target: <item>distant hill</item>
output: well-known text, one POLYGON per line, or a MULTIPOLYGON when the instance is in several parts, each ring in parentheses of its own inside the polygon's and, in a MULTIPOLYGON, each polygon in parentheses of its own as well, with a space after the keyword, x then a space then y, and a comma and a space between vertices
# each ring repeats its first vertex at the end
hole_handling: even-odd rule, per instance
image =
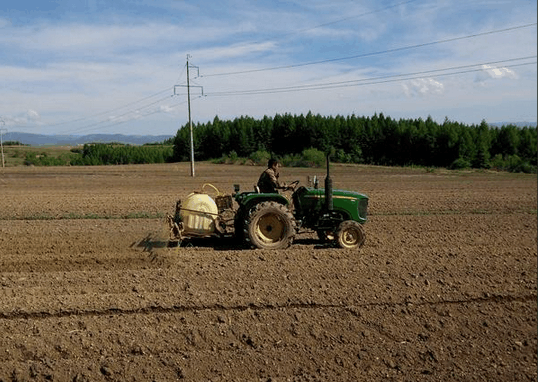
POLYGON ((80 144, 98 142, 104 143, 117 142, 126 144, 139 145, 150 143, 161 142, 172 137, 172 135, 159 135, 155 136, 147 135, 142 136, 138 135, 108 134, 94 134, 81 136, 67 135, 45 135, 15 132, 9 132, 3 135, 3 141, 17 141, 23 144, 35 146, 50 145, 56 145, 75 146, 80 144))

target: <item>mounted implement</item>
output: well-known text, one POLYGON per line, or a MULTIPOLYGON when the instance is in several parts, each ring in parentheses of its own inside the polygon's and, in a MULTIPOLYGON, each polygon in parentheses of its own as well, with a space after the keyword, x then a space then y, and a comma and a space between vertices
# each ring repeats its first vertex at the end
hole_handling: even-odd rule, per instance
POLYGON ((190 194, 183 202, 177 201, 175 215, 168 217, 172 241, 178 241, 192 237, 217 236, 234 235, 240 242, 256 248, 269 249, 279 249, 286 248, 292 244, 296 234, 304 230, 314 230, 322 241, 332 243, 342 248, 359 248, 365 243, 365 234, 363 225, 367 220, 368 196, 357 192, 333 189, 329 169, 329 161, 327 157, 327 175, 325 181, 325 188, 319 188, 316 177, 309 187, 299 186, 299 181, 294 181, 289 189, 293 191, 290 199, 278 193, 262 193, 255 191, 240 192, 239 184, 234 186, 234 192, 231 196, 222 194, 215 187, 207 184, 203 186, 202 192, 190 194), (214 199, 203 191, 206 186, 211 186, 216 192, 214 199))

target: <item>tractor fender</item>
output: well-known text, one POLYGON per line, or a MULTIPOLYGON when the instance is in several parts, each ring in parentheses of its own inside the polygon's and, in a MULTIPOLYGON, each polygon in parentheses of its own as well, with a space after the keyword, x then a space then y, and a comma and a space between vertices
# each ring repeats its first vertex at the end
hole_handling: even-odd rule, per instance
POLYGON ((268 194, 258 194, 254 193, 247 196, 243 199, 240 207, 243 211, 247 212, 251 210, 255 206, 263 202, 272 201, 283 205, 288 206, 290 202, 287 198, 282 195, 274 193, 268 194))

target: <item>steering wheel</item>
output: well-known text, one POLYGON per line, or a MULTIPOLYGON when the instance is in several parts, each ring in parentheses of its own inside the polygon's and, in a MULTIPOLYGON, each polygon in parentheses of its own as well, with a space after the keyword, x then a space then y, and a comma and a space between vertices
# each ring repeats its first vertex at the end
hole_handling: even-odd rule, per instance
POLYGON ((296 180, 292 182, 287 186, 287 189, 294 191, 295 189, 298 185, 300 181, 298 180, 296 180))

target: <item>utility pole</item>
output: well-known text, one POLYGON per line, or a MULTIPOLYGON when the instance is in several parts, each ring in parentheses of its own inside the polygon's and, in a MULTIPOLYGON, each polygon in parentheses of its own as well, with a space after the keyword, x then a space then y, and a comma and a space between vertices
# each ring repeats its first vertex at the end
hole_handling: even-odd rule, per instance
MULTIPOLYGON (((189 62, 190 55, 187 55, 186 67, 187 77, 187 84, 188 108, 189 127, 190 135, 191 162, 191 177, 195 177, 194 160, 194 144, 192 123, 191 114, 190 88, 190 77, 189 68, 195 68, 197 71, 197 78, 199 75, 199 68, 196 66, 190 65, 189 62)), ((185 85, 174 85, 174 95, 176 95, 176 87, 185 87, 185 85)), ((203 86, 192 86, 195 87, 201 88, 202 94, 203 97, 203 86)))
POLYGON ((1 149, 2 165, 3 169, 5 167, 5 163, 3 147, 3 134, 4 132, 7 133, 7 129, 6 129, 2 127, 6 125, 5 124, 4 120, 0 118, 0 122, 2 126, 1 128, 0 126, 0 145, 1 149))
POLYGON ((194 160, 194 150, 193 133, 191 115, 190 91, 190 87, 189 64, 189 55, 187 55, 186 65, 187 79, 188 104, 188 113, 189 123, 190 137, 191 159, 191 177, 195 177, 194 160))

